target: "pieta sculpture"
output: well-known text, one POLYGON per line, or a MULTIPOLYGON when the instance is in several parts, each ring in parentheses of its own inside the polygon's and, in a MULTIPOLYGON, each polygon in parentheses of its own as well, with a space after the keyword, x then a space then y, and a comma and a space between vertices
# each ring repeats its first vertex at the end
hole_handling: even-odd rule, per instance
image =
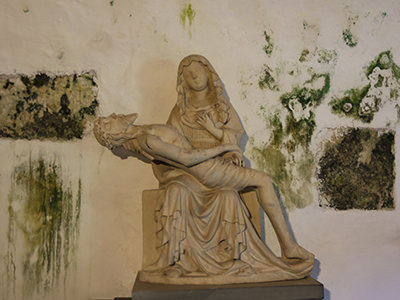
POLYGON ((131 155, 152 164, 154 174, 159 182, 161 190, 158 209, 155 213, 159 230, 153 236, 159 239, 159 259, 139 273, 141 281, 182 284, 236 283, 299 279, 310 275, 314 264, 314 255, 297 244, 290 234, 270 178, 267 174, 244 166, 241 150, 239 146, 244 130, 234 109, 224 94, 224 89, 217 73, 207 59, 199 55, 191 55, 184 58, 179 65, 177 80, 177 101, 166 124, 135 125, 137 114, 120 115, 114 114, 107 117, 100 117, 95 121, 94 132, 99 143, 111 150, 122 149, 131 155), (240 198, 239 191, 250 187, 256 189, 259 203, 271 222, 281 247, 281 258, 274 255, 258 236, 251 222, 247 208, 240 198))

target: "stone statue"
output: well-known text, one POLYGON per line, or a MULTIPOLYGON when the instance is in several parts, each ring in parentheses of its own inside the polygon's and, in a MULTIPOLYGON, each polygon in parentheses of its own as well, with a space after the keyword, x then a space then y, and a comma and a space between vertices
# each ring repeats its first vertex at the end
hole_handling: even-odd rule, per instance
POLYGON ((134 125, 137 114, 123 115, 114 114, 96 119, 94 130, 95 135, 100 144, 114 151, 121 148, 130 155, 151 163, 162 190, 156 215, 158 226, 157 236, 160 240, 160 255, 158 260, 152 265, 140 272, 140 281, 181 284, 190 283, 194 284, 259 282, 302 278, 310 275, 314 264, 314 256, 295 242, 289 232, 270 178, 266 173, 244 167, 239 143, 244 131, 234 109, 224 95, 222 84, 215 70, 203 56, 191 55, 182 60, 179 67, 177 84, 178 100, 166 125, 134 125), (256 188, 259 202, 269 218, 276 232, 281 248, 281 257, 275 256, 259 238, 249 218, 249 214, 239 195, 239 191, 249 187, 256 188))

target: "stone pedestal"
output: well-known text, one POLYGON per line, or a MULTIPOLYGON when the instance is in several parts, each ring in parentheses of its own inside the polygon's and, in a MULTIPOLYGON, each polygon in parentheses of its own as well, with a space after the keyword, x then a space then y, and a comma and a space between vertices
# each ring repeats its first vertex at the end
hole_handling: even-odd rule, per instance
POLYGON ((324 298, 324 289, 321 283, 310 277, 299 280, 282 281, 261 283, 245 284, 223 285, 175 285, 157 284, 142 282, 136 279, 132 294, 132 300, 148 300, 152 299, 163 300, 205 300, 240 300, 244 299, 265 300, 315 300, 324 298))

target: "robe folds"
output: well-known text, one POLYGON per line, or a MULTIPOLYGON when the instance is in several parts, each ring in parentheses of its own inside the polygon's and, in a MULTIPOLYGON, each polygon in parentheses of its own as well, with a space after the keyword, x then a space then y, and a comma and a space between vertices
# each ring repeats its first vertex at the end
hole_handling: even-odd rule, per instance
MULTIPOLYGON (((216 157, 184 170, 160 163, 153 163, 153 171, 160 184, 161 193, 159 195, 155 216, 158 228, 156 233, 159 244, 160 255, 158 261, 144 269, 139 275, 141 280, 155 282, 179 284, 212 284, 216 282, 235 283, 256 282, 302 278, 310 274, 313 266, 313 259, 305 260, 284 260, 274 255, 260 239, 250 220, 250 215, 239 194, 242 189, 250 185, 257 171, 248 168, 235 166, 232 162, 221 157, 216 157)), ((227 101, 222 112, 215 105, 199 108, 187 106, 183 117, 175 106, 167 122, 184 135, 195 148, 208 148, 220 144, 239 144, 244 131, 232 106, 227 101), (221 127, 225 132, 220 142, 199 126, 194 118, 198 112, 206 111, 216 124, 224 113, 225 121, 221 127)))

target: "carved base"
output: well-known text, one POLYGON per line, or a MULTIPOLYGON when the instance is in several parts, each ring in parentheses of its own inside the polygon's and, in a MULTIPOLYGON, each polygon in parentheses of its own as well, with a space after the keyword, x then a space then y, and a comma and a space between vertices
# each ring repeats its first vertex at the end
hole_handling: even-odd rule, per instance
POLYGON ((298 300, 323 299, 324 295, 324 289, 322 284, 311 277, 298 280, 294 280, 258 283, 233 284, 225 285, 181 285, 159 284, 142 282, 137 278, 133 289, 132 300, 148 300, 152 299, 169 300, 207 299, 212 300, 222 300, 227 299, 231 300, 248 299, 294 300, 298 300))
POLYGON ((173 285, 209 285, 232 284, 274 282, 285 280, 298 280, 295 276, 288 277, 277 276, 274 272, 268 273, 262 273, 251 275, 241 276, 225 275, 227 274, 222 275, 206 276, 196 276, 196 274, 191 274, 187 276, 175 277, 171 277, 151 272, 144 271, 140 271, 137 277, 139 281, 145 283, 151 283, 173 285))

